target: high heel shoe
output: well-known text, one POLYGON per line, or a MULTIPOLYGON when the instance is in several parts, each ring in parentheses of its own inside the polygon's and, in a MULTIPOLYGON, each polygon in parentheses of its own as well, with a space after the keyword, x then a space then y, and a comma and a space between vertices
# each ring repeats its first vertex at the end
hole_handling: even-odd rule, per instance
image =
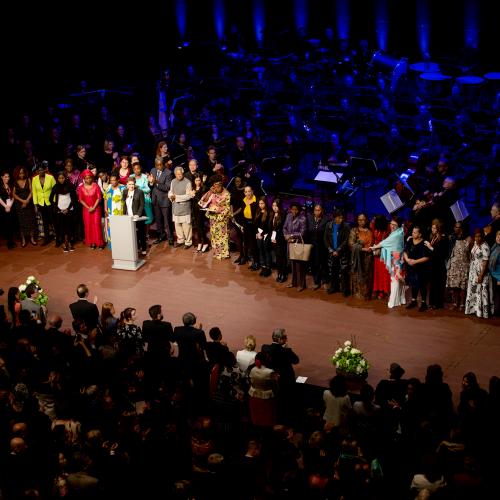
POLYGON ((208 252, 209 246, 208 244, 204 244, 202 248, 201 253, 205 253, 208 252))
POLYGON ((196 251, 197 253, 198 251, 198 253, 202 251, 202 244, 198 244, 196 251))
POLYGON ((24 248, 28 245, 27 244, 26 240, 23 240, 21 246, 23 248, 24 248))

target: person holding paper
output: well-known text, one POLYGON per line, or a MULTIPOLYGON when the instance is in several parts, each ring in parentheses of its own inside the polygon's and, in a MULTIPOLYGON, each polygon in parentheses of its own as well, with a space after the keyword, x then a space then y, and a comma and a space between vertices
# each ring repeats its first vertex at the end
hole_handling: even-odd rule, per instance
POLYGON ((213 250, 213 257, 222 260, 230 257, 229 250, 229 241, 228 222, 232 214, 231 210, 230 195, 228 191, 223 187, 222 180, 222 176, 217 175, 210 178, 211 187, 209 191, 201 198, 199 204, 202 208, 206 208, 206 215, 210 222, 211 245, 213 250))
POLYGON ((198 203, 207 191, 207 190, 203 181, 203 176, 200 172, 193 175, 192 186, 194 194, 192 202, 193 227, 198 244, 196 251, 204 253, 208 251, 209 243, 206 233, 205 224, 206 219, 205 214, 198 203))
POLYGON ((74 209, 78 202, 75 190, 63 171, 57 174, 57 182, 51 193, 51 204, 54 208, 54 216, 56 236, 56 247, 64 243, 63 251, 67 253, 73 250, 72 242, 75 240, 74 223, 74 209))
MULTIPOLYGON (((283 233, 286 240, 289 244, 302 241, 305 236, 307 228, 307 222, 305 216, 300 213, 300 207, 298 203, 292 202, 290 206, 290 211, 285 221, 283 228, 283 233)), ((298 287, 298 291, 303 291, 306 287, 306 262, 301 260, 291 260, 292 274, 292 282, 287 287, 289 288, 298 287)))
POLYGON ((268 277, 272 274, 271 268, 272 258, 270 243, 271 237, 271 214, 267 205, 266 196, 259 197, 258 206, 258 211, 254 219, 254 224, 257 248, 259 253, 260 265, 262 269, 259 276, 268 277))
POLYGON ((388 307, 391 308, 406 304, 405 293, 405 287, 403 271, 404 232, 399 219, 393 219, 390 223, 390 229, 391 233, 383 240, 378 244, 370 247, 372 251, 381 249, 380 259, 383 261, 391 277, 391 289, 388 303, 388 307))
MULTIPOLYGON (((143 217, 145 204, 143 191, 136 187, 136 181, 133 177, 128 179, 127 184, 127 189, 123 192, 124 212, 125 215, 131 215, 138 218, 143 217)), ((137 221, 137 236, 138 242, 142 255, 146 255, 147 251, 146 233, 144 221, 137 221)))
POLYGON ((16 247, 14 240, 14 218, 15 216, 13 208, 13 191, 10 180, 10 174, 6 171, 4 171, 1 176, 0 189, 0 221, 5 239, 7 240, 8 249, 12 249, 16 247))
POLYGON ((327 272, 328 254, 326 246, 324 242, 324 233, 328 220, 324 213, 322 205, 316 204, 313 210, 313 214, 307 214, 307 225, 308 229, 307 238, 309 242, 313 244, 310 260, 310 262, 314 283, 313 290, 318 290, 323 282, 327 282, 327 272))
POLYGON ((288 277, 287 248, 287 243, 283 231, 286 215, 282 207, 281 199, 277 198, 272 203, 271 236, 270 237, 271 244, 276 258, 276 266, 278 274, 276 281, 280 283, 286 282, 288 277))
POLYGON ((171 201, 173 210, 173 218, 177 240, 174 246, 182 246, 188 250, 192 245, 192 231, 191 208, 191 201, 194 196, 190 179, 184 178, 184 171, 183 167, 179 166, 174 169, 175 178, 171 182, 170 189, 168 195, 171 201))

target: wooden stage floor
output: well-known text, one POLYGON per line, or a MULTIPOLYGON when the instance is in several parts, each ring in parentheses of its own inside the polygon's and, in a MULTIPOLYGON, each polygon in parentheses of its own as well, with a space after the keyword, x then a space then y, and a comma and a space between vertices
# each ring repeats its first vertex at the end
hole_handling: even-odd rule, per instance
MULTIPOLYGON (((8 251, 3 246, 0 252, 0 285, 6 292, 1 299, 5 302, 9 286, 21 284, 29 275, 35 275, 49 295, 49 312, 60 312, 66 328, 71 326, 68 304, 76 299, 75 287, 79 283, 87 283, 92 297, 97 294, 99 305, 106 301, 113 301, 117 313, 127 306, 136 307, 140 324, 147 318, 149 305, 162 304, 165 318, 174 325, 180 325, 183 312, 191 311, 195 313, 207 333, 211 326, 220 326, 224 339, 233 351, 239 349, 246 334, 255 334, 259 345, 270 342, 273 328, 286 327, 290 345, 300 355, 301 363, 296 368, 296 374, 308 377, 307 383, 324 386, 335 373, 329 359, 339 343, 354 336, 372 366, 368 381, 374 383, 384 377, 391 362, 398 362, 406 371, 405 377, 424 378, 426 367, 433 363, 442 364, 447 381, 457 397, 462 375, 469 371, 475 371, 482 386, 487 387, 490 376, 500 374, 500 320, 480 320, 452 311, 420 312, 403 308, 388 310, 385 301, 362 302, 351 298, 345 299, 338 294, 328 295, 323 290, 298 292, 275 282, 275 276, 264 278, 242 266, 233 265, 232 259, 220 262, 212 258, 211 253, 197 254, 193 250, 175 249, 164 244, 151 248, 145 267, 136 272, 112 270, 110 251, 93 251, 78 244, 75 252, 66 254, 52 246, 44 248, 30 246, 8 251)), ((312 287, 312 279, 308 276, 308 285, 312 287)))

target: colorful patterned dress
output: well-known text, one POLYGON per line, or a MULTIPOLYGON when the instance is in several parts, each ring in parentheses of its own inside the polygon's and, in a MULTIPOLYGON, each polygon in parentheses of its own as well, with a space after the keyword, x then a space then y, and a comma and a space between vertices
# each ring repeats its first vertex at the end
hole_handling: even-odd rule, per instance
POLYGON ((371 297, 373 278, 373 256, 371 252, 364 252, 360 249, 367 249, 373 245, 373 232, 367 228, 364 232, 357 227, 351 230, 349 238, 349 246, 351 249, 351 292, 356 298, 363 299, 370 299, 371 297))
POLYGON ((206 216, 209 218, 210 224, 211 245, 213 252, 213 257, 219 260, 229 258, 229 241, 228 222, 231 216, 230 193, 225 189, 220 193, 212 193, 208 201, 206 216))
POLYGON ((470 244, 470 238, 460 239, 455 240, 448 263, 447 279, 446 284, 446 288, 455 288, 464 290, 467 289, 468 277, 469 272, 470 254, 469 246, 470 244))
POLYGON ((475 243, 471 251, 471 257, 468 280, 466 301, 465 308, 465 314, 476 314, 477 317, 488 318, 492 313, 492 299, 490 295, 490 280, 491 278, 487 270, 484 276, 481 284, 476 281, 481 274, 484 263, 488 263, 490 255, 490 249, 487 243, 484 242, 479 246, 475 243))
MULTIPOLYGON (((124 211, 123 195, 123 191, 126 189, 125 186, 119 185, 115 189, 110 185, 104 194, 104 200, 107 208, 107 212, 109 216, 116 215, 123 215, 124 211)), ((108 217, 106 220, 106 231, 108 247, 111 249, 111 238, 110 227, 108 217)))

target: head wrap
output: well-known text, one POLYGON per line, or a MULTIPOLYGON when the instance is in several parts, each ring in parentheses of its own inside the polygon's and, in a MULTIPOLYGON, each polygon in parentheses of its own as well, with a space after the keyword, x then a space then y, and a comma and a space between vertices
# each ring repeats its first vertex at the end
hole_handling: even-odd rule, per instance
POLYGON ((81 173, 81 177, 84 178, 87 176, 94 178, 94 175, 90 169, 86 169, 81 173))

